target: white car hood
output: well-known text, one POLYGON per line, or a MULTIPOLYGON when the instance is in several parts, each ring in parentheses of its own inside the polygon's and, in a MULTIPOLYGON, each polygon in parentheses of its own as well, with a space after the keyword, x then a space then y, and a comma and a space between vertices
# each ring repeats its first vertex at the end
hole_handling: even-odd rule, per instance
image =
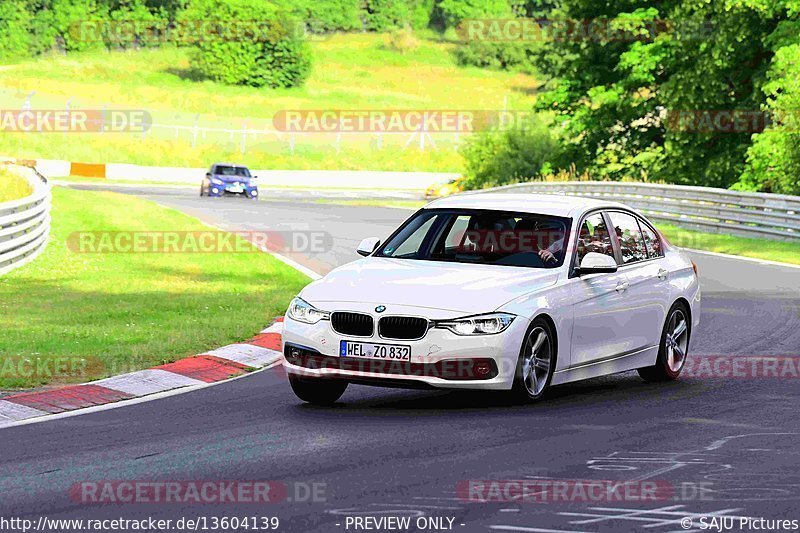
POLYGON ((321 279, 307 286, 300 295, 305 301, 329 311, 326 302, 344 303, 348 302, 428 308, 453 311, 467 315, 494 311, 506 302, 555 284, 559 276, 560 269, 543 269, 519 267, 469 264, 370 257, 336 268, 321 279))

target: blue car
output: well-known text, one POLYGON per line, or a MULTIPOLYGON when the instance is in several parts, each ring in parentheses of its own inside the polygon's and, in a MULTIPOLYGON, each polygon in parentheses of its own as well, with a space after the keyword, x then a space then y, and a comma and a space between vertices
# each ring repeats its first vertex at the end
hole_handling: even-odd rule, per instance
POLYGON ((257 176, 252 176, 248 168, 244 166, 225 163, 216 163, 211 166, 204 179, 201 185, 200 196, 219 197, 228 194, 232 194, 243 195, 249 198, 254 199, 258 197, 257 176))

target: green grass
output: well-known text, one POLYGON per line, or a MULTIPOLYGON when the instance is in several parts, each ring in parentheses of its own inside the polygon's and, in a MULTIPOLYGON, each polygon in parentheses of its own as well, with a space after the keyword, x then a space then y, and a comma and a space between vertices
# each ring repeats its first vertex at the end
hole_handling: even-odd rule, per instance
MULTIPOLYGON (((420 48, 406 55, 387 48, 387 34, 343 34, 312 44, 314 57, 313 73, 302 88, 276 90, 226 86, 206 80, 197 80, 190 68, 186 49, 169 48, 121 52, 97 52, 44 57, 8 67, 0 80, 0 105, 11 110, 20 107, 29 93, 36 91, 30 103, 37 109, 63 109, 69 99, 73 108, 131 108, 148 110, 158 123, 193 125, 197 116, 202 126, 240 129, 246 119, 248 128, 268 128, 275 112, 287 109, 446 109, 530 110, 538 84, 536 78, 522 74, 459 67, 452 58, 453 43, 422 39, 420 48)), ((287 136, 263 135, 246 139, 246 154, 240 154, 241 138, 222 133, 200 137, 193 148, 191 132, 154 129, 145 138, 131 134, 0 134, 0 152, 15 156, 66 159, 94 162, 122 162, 152 165, 204 166, 213 160, 240 160, 252 167, 282 169, 336 169, 460 171, 462 163, 453 134, 434 136, 437 149, 429 145, 420 153, 416 141, 404 148, 409 135, 385 135, 379 150, 374 135, 344 135, 337 141, 334 135, 297 135, 293 153, 287 136)))
POLYGON ((54 188, 52 237, 45 252, 31 263, 0 278, 0 388, 31 387, 47 383, 78 382, 160 364, 248 338, 260 331, 274 317, 283 314, 291 298, 307 283, 309 279, 264 253, 77 253, 66 245, 71 233, 81 231, 209 231, 207 227, 194 218, 135 197, 122 194, 54 188), (71 365, 78 361, 79 372, 66 372, 23 374, 16 364, 25 359, 71 365))
POLYGON ((791 242, 775 241, 764 239, 753 239, 727 235, 714 234, 695 231, 682 228, 669 224, 662 223, 657 225, 670 242, 680 247, 709 251, 759 259, 796 264, 800 264, 800 244, 791 242))
POLYGON ((0 167, 0 203, 20 199, 32 194, 32 189, 29 183, 22 178, 0 167))

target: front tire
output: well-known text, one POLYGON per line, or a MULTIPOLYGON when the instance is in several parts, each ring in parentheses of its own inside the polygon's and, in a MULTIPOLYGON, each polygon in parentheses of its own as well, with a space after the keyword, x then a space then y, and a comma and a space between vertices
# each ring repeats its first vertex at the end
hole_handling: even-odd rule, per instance
POLYGON ((336 402, 346 390, 348 383, 344 380, 309 377, 301 377, 290 373, 288 375, 290 386, 297 397, 305 402, 317 405, 330 405, 336 402))
POLYGON ((687 359, 691 327, 688 310, 683 303, 676 302, 669 311, 662 333, 657 360, 654 366, 637 369, 641 378, 649 382, 659 382, 676 380, 679 376, 687 359))
POLYGON ((557 359, 555 337, 551 327, 544 319, 538 318, 531 323, 525 336, 518 361, 512 390, 512 394, 517 400, 526 402, 538 400, 544 396, 549 388, 556 366, 557 359))
POLYGON ((208 182, 205 181, 201 183, 200 194, 201 197, 205 196, 209 196, 209 186, 208 182))

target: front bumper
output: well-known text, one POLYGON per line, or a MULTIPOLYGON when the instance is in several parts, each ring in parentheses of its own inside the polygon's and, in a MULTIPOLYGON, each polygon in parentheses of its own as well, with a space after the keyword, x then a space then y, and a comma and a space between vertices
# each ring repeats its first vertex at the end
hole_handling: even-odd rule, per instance
POLYGON ((330 321, 324 320, 312 325, 295 321, 286 316, 282 338, 285 370, 289 373, 304 376, 343 378, 356 382, 405 387, 417 386, 454 389, 506 390, 511 388, 522 343, 529 322, 518 316, 505 331, 497 335, 460 336, 444 329, 433 328, 420 340, 396 340, 374 337, 357 337, 339 334, 332 329, 330 321), (411 347, 411 360, 407 362, 377 360, 339 356, 339 344, 341 340, 371 343, 406 345, 411 347), (478 366, 491 369, 488 373, 476 371, 478 366))
POLYGON ((241 194, 251 198, 259 196, 258 187, 241 183, 238 185, 234 183, 230 183, 216 184, 212 182, 209 187, 209 196, 222 196, 226 194, 241 194))

